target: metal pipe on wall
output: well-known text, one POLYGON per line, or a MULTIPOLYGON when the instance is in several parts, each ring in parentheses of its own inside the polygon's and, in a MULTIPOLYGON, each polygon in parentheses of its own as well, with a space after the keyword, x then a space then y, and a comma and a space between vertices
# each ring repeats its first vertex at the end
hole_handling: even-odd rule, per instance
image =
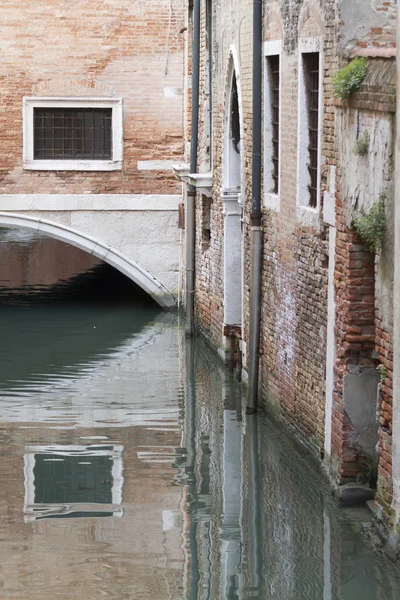
MULTIPOLYGON (((195 280, 194 276, 195 270, 195 205, 196 191, 194 186, 189 185, 187 196, 186 223, 186 313, 187 317, 186 324, 186 333, 193 336, 194 330, 194 296, 195 280)), ((193 5, 193 32, 192 55, 192 100, 191 125, 190 173, 197 173, 198 132, 199 102, 200 47, 200 0, 194 0, 193 5)))
POLYGON ((257 411, 258 393, 259 369, 260 334, 262 251, 263 238, 261 204, 261 124, 262 114, 261 110, 262 90, 262 0, 253 0, 253 112, 252 135, 252 190, 251 235, 251 270, 250 293, 250 317, 249 340, 248 391, 247 412, 257 411))

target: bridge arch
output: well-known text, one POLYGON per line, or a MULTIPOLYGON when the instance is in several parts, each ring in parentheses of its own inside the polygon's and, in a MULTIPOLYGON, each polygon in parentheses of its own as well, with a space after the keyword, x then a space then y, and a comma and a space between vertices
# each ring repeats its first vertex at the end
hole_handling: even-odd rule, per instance
POLYGON ((81 249, 111 265, 130 279, 146 292, 163 308, 171 308, 176 306, 176 299, 163 284, 134 261, 128 258, 112 247, 86 234, 63 225, 48 220, 11 212, 0 212, 0 227, 29 230, 42 233, 56 239, 81 249))

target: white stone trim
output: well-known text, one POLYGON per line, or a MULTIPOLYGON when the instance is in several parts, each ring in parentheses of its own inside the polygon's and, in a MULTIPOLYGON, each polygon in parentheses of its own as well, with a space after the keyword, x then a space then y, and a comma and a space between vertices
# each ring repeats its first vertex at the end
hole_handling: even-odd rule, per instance
POLYGON ((196 188, 199 193, 204 195, 209 198, 212 198, 213 184, 213 175, 212 171, 207 173, 199 173, 189 174, 189 184, 196 188))
POLYGON ((31 522, 39 518, 56 514, 68 514, 75 511, 83 512, 98 511, 113 512, 114 516, 122 517, 122 509, 118 508, 122 503, 122 492, 124 483, 122 454, 123 450, 123 445, 113 445, 113 450, 102 449, 100 444, 94 447, 88 446, 68 445, 26 446, 24 457, 24 481, 25 487, 24 506, 25 522, 31 522), (34 471, 36 454, 49 454, 61 456, 79 456, 83 457, 100 456, 108 456, 113 460, 112 471, 113 481, 112 492, 112 505, 106 504, 79 503, 71 505, 63 504, 35 504, 35 488, 34 471))
POLYGON ((183 88, 181 87, 165 86, 163 92, 164 90, 164 97, 169 98, 175 97, 179 97, 183 95, 183 88))
POLYGON ((175 176, 175 177, 184 183, 187 183, 189 178, 190 170, 190 164, 175 164, 171 166, 175 176))
POLYGON ((322 128, 323 122, 323 64, 322 41, 322 37, 315 37, 311 38, 300 38, 299 43, 298 68, 299 77, 298 84, 298 137, 297 160, 297 217, 304 225, 316 226, 319 222, 321 175, 322 128), (303 54, 313 53, 319 52, 319 122, 318 126, 319 132, 318 136, 319 142, 317 196, 317 206, 314 208, 309 206, 309 195, 307 186, 308 131, 306 109, 307 111, 306 94, 303 67, 303 54))
POLYGON ((157 160, 153 160, 137 161, 137 171, 169 171, 176 163, 176 158, 174 159, 157 160))
POLYGON ((278 212, 280 207, 281 169, 282 147, 282 101, 282 40, 266 41, 263 48, 264 62, 264 160, 264 206, 278 212), (280 95, 279 118, 279 169, 278 194, 271 192, 273 188, 272 167, 273 169, 272 156, 272 125, 271 96, 271 84, 268 71, 267 60, 268 56, 279 56, 279 70, 280 79, 279 83, 280 95))
POLYGON ((229 145, 230 115, 231 98, 233 77, 236 76, 236 81, 238 97, 239 116, 240 128, 240 156, 241 160, 239 178, 239 185, 241 193, 245 194, 245 184, 246 182, 244 164, 244 118, 243 113, 242 90, 241 76, 239 56, 234 45, 230 45, 228 62, 225 95, 223 142, 222 169, 222 179, 224 188, 232 188, 232 171, 230 167, 229 145))
POLYGON ((123 155, 123 107, 121 98, 105 98, 81 97, 77 98, 65 97, 23 97, 23 168, 28 170, 91 171, 110 171, 122 169, 123 155), (112 108, 112 160, 48 160, 34 159, 34 137, 33 116, 34 108, 112 108))
POLYGON ((178 211, 178 205, 182 198, 180 194, 174 195, 116 194, 0 194, 0 211, 70 211, 117 211, 121 210, 138 211, 178 211))
POLYGON ((128 277, 148 293, 162 308, 171 308, 176 306, 176 299, 167 288, 153 276, 135 262, 129 259, 112 247, 81 232, 54 222, 25 215, 8 212, 0 212, 0 227, 26 229, 39 232, 77 247, 105 261, 128 277))
POLYGON ((245 189, 246 181, 244 163, 244 122, 242 92, 242 85, 239 55, 233 43, 229 49, 229 54, 225 87, 223 125, 222 183, 221 193, 224 203, 224 322, 233 325, 240 325, 245 322, 243 297, 244 281, 244 239, 241 222, 243 207, 241 203, 245 197, 245 189), (238 99, 240 134, 240 165, 232 164, 232 154, 231 150, 230 129, 232 85, 234 75, 236 79, 238 99))

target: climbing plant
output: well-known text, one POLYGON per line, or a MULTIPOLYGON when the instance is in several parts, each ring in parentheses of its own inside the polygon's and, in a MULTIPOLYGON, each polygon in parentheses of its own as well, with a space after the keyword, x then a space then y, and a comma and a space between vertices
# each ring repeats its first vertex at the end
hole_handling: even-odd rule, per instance
POLYGON ((353 221, 354 227, 361 238, 367 245, 370 250, 375 253, 381 248, 386 231, 386 220, 385 205, 386 195, 385 193, 381 193, 378 200, 371 208, 368 212, 362 206, 358 216, 355 217, 353 221))
POLYGON ((356 58, 349 63, 346 67, 341 70, 334 76, 333 81, 334 94, 335 96, 343 99, 349 97, 354 92, 358 90, 367 73, 368 68, 368 64, 365 58, 356 58))

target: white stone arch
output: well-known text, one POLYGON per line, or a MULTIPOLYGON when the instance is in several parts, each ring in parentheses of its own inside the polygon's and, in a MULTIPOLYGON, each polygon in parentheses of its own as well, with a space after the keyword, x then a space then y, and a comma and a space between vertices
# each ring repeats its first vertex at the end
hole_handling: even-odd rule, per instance
POLYGON ((221 195, 223 202, 224 226, 224 324, 241 326, 243 321, 243 243, 242 218, 245 194, 244 145, 244 130, 241 86, 240 65, 238 55, 235 47, 231 46, 229 53, 225 91, 222 169, 222 186, 221 195), (240 138, 237 152, 237 147, 231 134, 232 103, 235 78, 236 84, 240 138))
POLYGON ((232 45, 229 50, 226 80, 225 81, 224 121, 223 153, 222 170, 222 184, 224 189, 230 188, 229 181, 230 170, 229 169, 229 155, 228 151, 229 145, 230 115, 230 109, 232 98, 232 87, 234 75, 236 77, 236 83, 238 96, 240 135, 240 154, 241 158, 240 171, 240 193, 239 202, 242 203, 244 198, 245 188, 244 155, 244 125, 243 114, 242 91, 240 68, 239 56, 234 45, 232 45))
POLYGON ((38 232, 81 249, 109 264, 125 275, 145 291, 163 308, 173 308, 176 304, 176 299, 158 280, 135 262, 107 244, 79 231, 51 221, 22 214, 7 212, 0 212, 0 227, 15 229, 23 229, 38 232))

